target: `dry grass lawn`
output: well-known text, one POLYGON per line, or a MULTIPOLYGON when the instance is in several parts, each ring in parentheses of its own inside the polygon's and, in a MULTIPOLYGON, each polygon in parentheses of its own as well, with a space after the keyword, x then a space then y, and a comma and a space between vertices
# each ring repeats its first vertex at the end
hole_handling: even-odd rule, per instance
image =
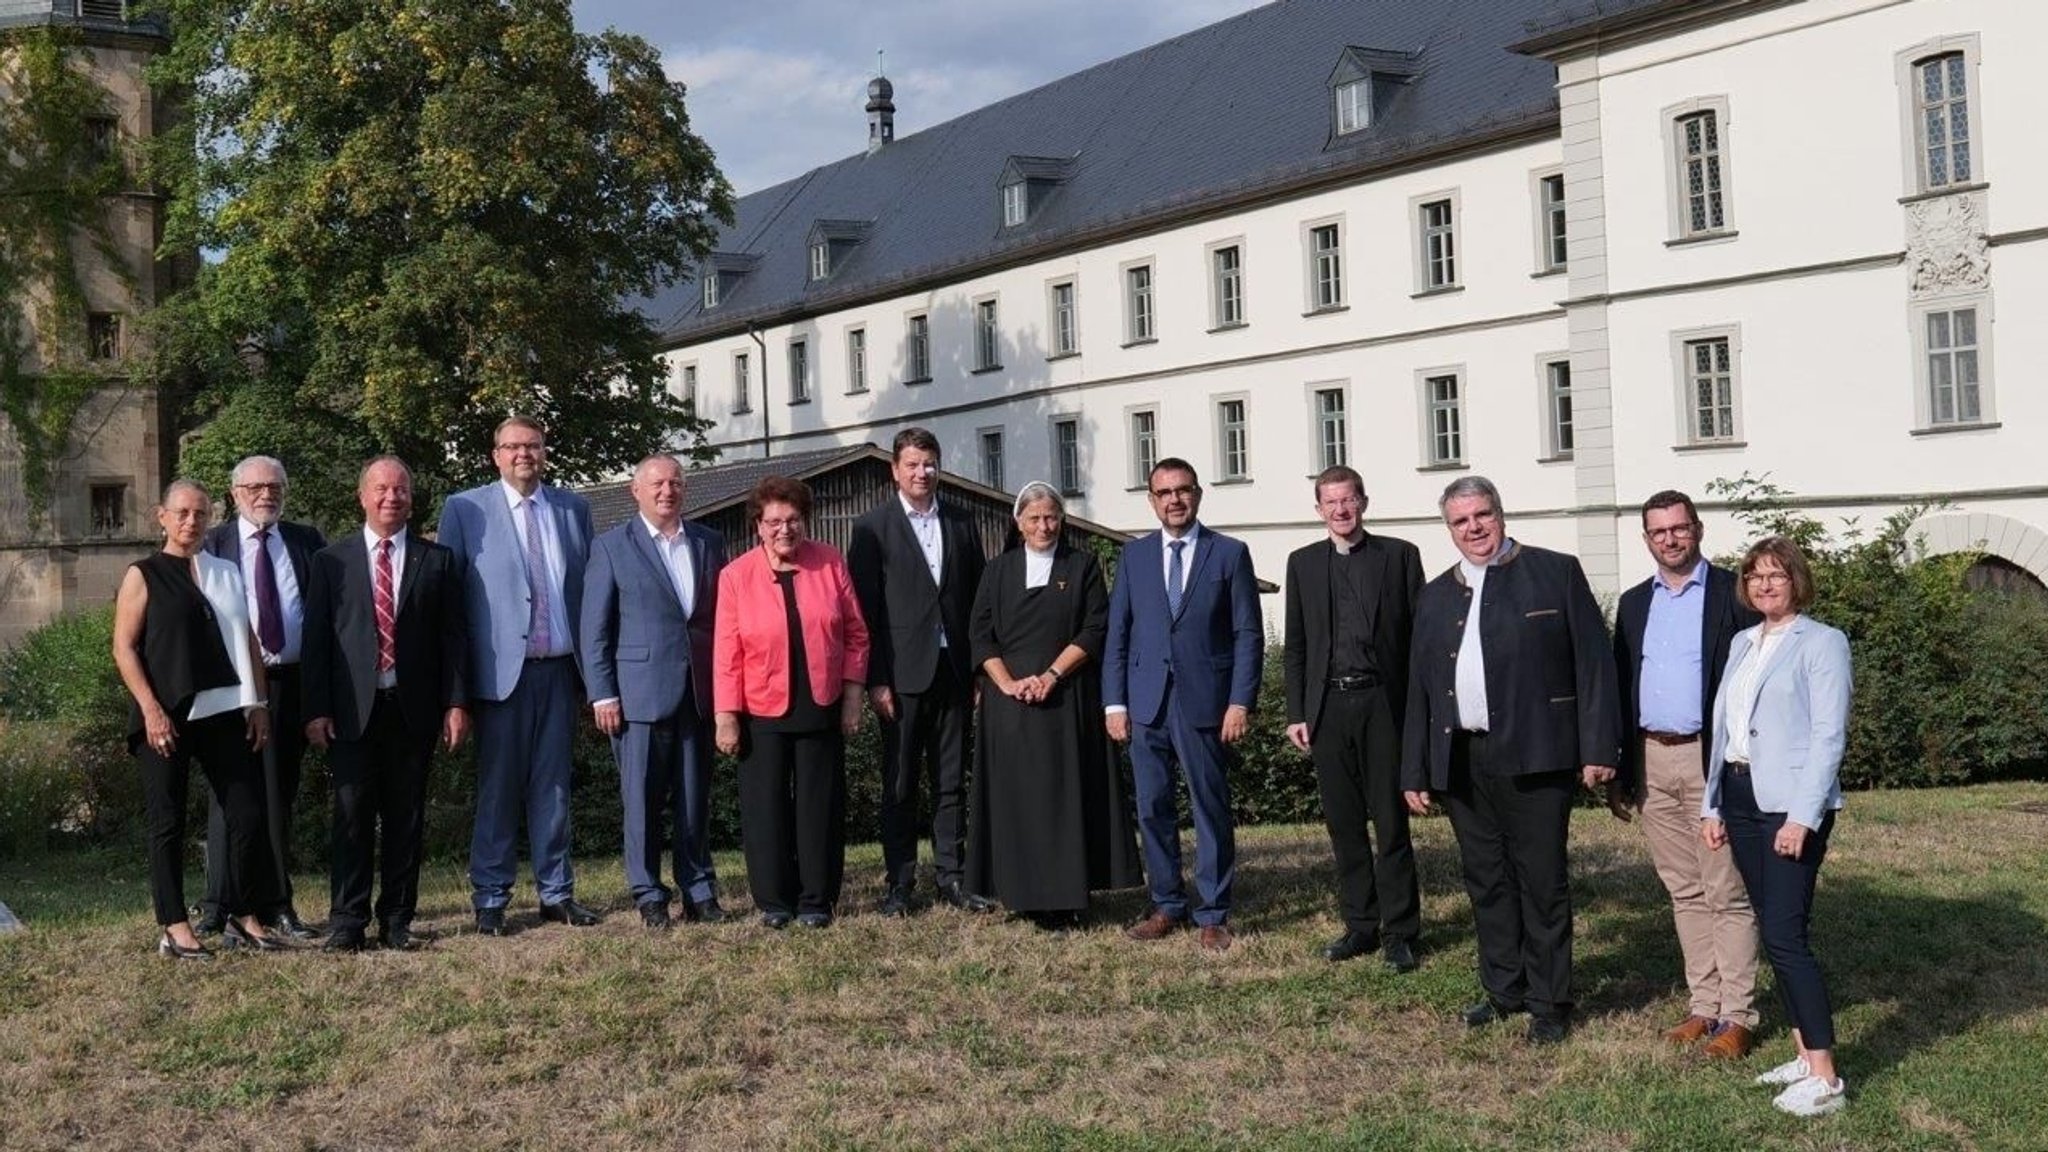
MULTIPOLYGON (((1469 917, 1446 823, 1428 819, 1416 829, 1425 895, 1424 969, 1398 977, 1369 959, 1333 967, 1315 952, 1335 932, 1327 845, 1319 827, 1251 829, 1241 835, 1236 949, 1203 955, 1187 933, 1149 946, 1123 940, 1117 924, 1142 912, 1142 892, 1100 898, 1094 929, 1057 939, 1021 923, 936 909, 905 922, 874 917, 879 859, 872 847, 855 849, 845 918, 828 931, 767 932, 751 920, 650 935, 625 904, 616 860, 584 860, 578 887, 586 900, 612 898, 608 921, 589 931, 539 925, 529 903, 509 940, 472 934, 460 862, 436 862, 426 879, 422 923, 433 943, 414 954, 231 956, 200 966, 156 959, 139 850, 0 866, 0 894, 30 926, 0 940, 0 1148, 917 1148, 2048 1149, 2048 814, 2048 784, 2009 784, 1954 791, 1853 795, 1824 875, 1816 942, 1836 994, 1852 1108, 1820 1123, 1778 1117, 1748 1078, 1783 1056, 1787 1041, 1772 1005, 1765 1052, 1738 1068, 1710 1066, 1656 1044, 1655 1032, 1685 1012, 1675 939, 1637 828, 1582 809, 1573 830, 1582 1024, 1560 1050, 1531 1049, 1512 1025, 1467 1034, 1453 1014, 1476 995, 1469 917)), ((747 910, 738 857, 720 858, 729 908, 747 910)))

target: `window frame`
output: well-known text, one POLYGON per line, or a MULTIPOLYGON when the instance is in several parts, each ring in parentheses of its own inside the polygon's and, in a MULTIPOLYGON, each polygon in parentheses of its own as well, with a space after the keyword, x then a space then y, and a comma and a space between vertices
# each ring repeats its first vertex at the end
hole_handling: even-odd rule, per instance
POLYGON ((89 311, 86 316, 84 354, 88 361, 102 364, 117 363, 124 359, 126 327, 122 313, 115 311, 89 311))
POLYGON ((1562 167, 1551 167, 1533 171, 1530 177, 1534 248, 1534 275, 1541 276, 1568 272, 1569 266, 1569 227, 1567 207, 1567 185, 1562 167), (1548 194, 1553 180, 1557 188, 1557 196, 1553 201, 1548 194))
POLYGON ((1697 97, 1661 109, 1667 190, 1667 245, 1726 239, 1737 235, 1735 184, 1734 129, 1727 95, 1697 97), (1721 224, 1695 228, 1691 226, 1691 196, 1688 176, 1690 157, 1685 146, 1684 122, 1703 115, 1713 115, 1716 148, 1710 155, 1717 160, 1718 185, 1712 192, 1719 197, 1721 224))
POLYGON ((985 426, 976 429, 977 460, 983 485, 999 491, 1007 491, 1004 481, 1005 431, 1004 426, 985 426), (994 447, 993 461, 994 467, 990 468, 991 458, 989 448, 992 442, 994 447))
POLYGON ((703 310, 708 311, 718 307, 721 299, 721 288, 719 275, 715 268, 703 272, 700 277, 701 305, 703 310))
POLYGON ((1309 438, 1318 471, 1337 465, 1349 465, 1351 453, 1350 417, 1352 410, 1349 380, 1322 380, 1309 382, 1305 387, 1309 422, 1309 438), (1323 401, 1326 396, 1336 396, 1339 405, 1334 415, 1338 431, 1335 455, 1331 453, 1332 442, 1328 435, 1332 414, 1324 410, 1323 401))
POLYGON ((1415 296, 1421 296, 1452 292, 1463 287, 1459 274, 1458 235, 1461 225, 1461 199, 1459 189, 1451 189, 1410 197, 1411 245, 1415 275, 1415 296), (1441 208, 1441 221, 1432 221, 1432 213, 1441 208))
POLYGON ((930 327, 929 313, 924 310, 906 314, 905 325, 905 366, 906 374, 903 384, 910 385, 929 383, 932 378, 930 327))
MULTIPOLYGON (((1994 325, 1991 293, 1984 291, 1915 302, 1909 310, 1909 325, 1912 341, 1915 432, 1921 434, 1969 430, 1998 426, 1993 370, 1992 341, 1994 325), (1977 416, 1973 419, 1936 420, 1933 392, 1932 349, 1928 329, 1928 318, 1937 314, 1953 314, 1960 311, 1973 311, 1976 368, 1977 416)), ((1949 352, 1958 350, 1951 342, 1949 352)))
POLYGON ((746 350, 739 350, 732 354, 733 380, 732 405, 729 412, 734 415, 747 414, 751 412, 751 375, 750 352, 746 350))
POLYGON ((1076 278, 1070 276, 1050 281, 1047 286, 1048 330, 1051 337, 1049 360, 1079 355, 1078 328, 1078 291, 1076 278), (1063 289, 1065 294, 1064 306, 1061 299, 1063 289))
POLYGON ((1154 343, 1158 338, 1157 293, 1156 265, 1152 258, 1125 263, 1120 269, 1123 285, 1125 347, 1154 343))
POLYGON ((1128 491, 1145 491, 1152 468, 1161 457, 1159 450, 1159 404, 1130 405, 1124 409, 1124 423, 1128 461, 1130 469, 1128 491), (1146 429, 1141 433, 1140 425, 1141 418, 1147 423, 1146 429), (1145 454, 1149 440, 1149 457, 1145 454))
POLYGON ((1211 333, 1249 326, 1245 311, 1248 299, 1245 293, 1244 242, 1242 236, 1211 242, 1205 249, 1205 261, 1208 278, 1211 333), (1234 266, 1226 271, 1222 265, 1227 253, 1234 266))
POLYGON ((1240 391, 1211 395, 1210 400, 1217 484, 1246 483, 1253 479, 1250 464, 1249 392, 1240 391), (1228 410, 1234 406, 1236 410, 1234 424, 1228 410), (1240 458, 1233 467, 1232 456, 1233 452, 1240 458))
POLYGON ((85 510, 88 535, 110 537, 129 532, 135 518, 132 514, 130 497, 135 487, 129 479, 93 479, 87 483, 88 495, 85 510), (111 504, 111 520, 103 520, 101 515, 103 504, 111 504))
POLYGON ((823 281, 829 278, 831 272, 830 241, 820 239, 809 246, 809 281, 814 283, 823 281))
POLYGON ((1305 314, 1310 316, 1342 311, 1347 307, 1344 277, 1344 218, 1338 216, 1306 221, 1301 227, 1301 241, 1304 258, 1305 314), (1320 236, 1327 231, 1334 242, 1327 248, 1318 247, 1320 236))
POLYGON ((1414 375, 1419 417, 1421 471, 1465 468, 1470 458, 1467 375, 1465 364, 1455 364, 1417 369, 1414 375), (1434 394, 1438 382, 1447 379, 1452 383, 1452 395, 1447 405, 1434 394), (1437 413, 1448 410, 1451 417, 1448 428, 1439 428, 1437 413), (1447 438, 1451 452, 1438 451, 1447 438))
POLYGON ((786 345, 786 368, 789 379, 789 405, 809 404, 812 400, 808 336, 796 336, 789 339, 786 345))
POLYGON ((848 381, 846 391, 850 395, 863 394, 869 390, 867 368, 867 336, 865 325, 848 327, 845 333, 848 381))
POLYGON ((1728 324, 1692 328, 1672 332, 1670 337, 1676 404, 1677 450, 1710 450, 1744 446, 1745 416, 1742 397, 1741 334, 1740 325, 1728 324), (1692 369, 1694 345, 1719 341, 1727 343, 1730 434, 1707 437, 1699 434, 1696 382, 1692 369))
POLYGON ((1980 74, 1981 38, 1976 32, 1938 36, 1895 53, 1895 78, 1899 90, 1903 196, 1907 198, 1944 195, 1988 187, 1982 113, 1983 93, 1980 74), (1938 185, 1930 183, 1927 172, 1920 67, 1933 59, 1959 54, 1964 62, 1966 111, 1971 177, 1967 180, 1951 180, 1938 185))
POLYGON ((1029 219, 1029 199, 1027 182, 1021 179, 1004 184, 999 193, 1002 223, 1006 229, 1023 225, 1029 219))
POLYGON ((1061 412, 1048 415, 1051 472, 1062 496, 1078 496, 1083 494, 1082 483, 1086 477, 1080 442, 1080 414, 1073 412, 1061 412), (1072 453, 1071 464, 1063 457, 1070 448, 1072 453), (1062 443, 1063 434, 1071 436, 1071 443, 1062 443))
POLYGON ((1338 137, 1349 135, 1370 128, 1373 120, 1372 77, 1368 74, 1338 85, 1332 89, 1333 107, 1333 120, 1338 137), (1347 99, 1347 94, 1357 93, 1355 98, 1347 99), (1347 111, 1350 122, 1347 128, 1347 111))
POLYGON ((1541 353, 1534 359, 1537 385, 1538 422, 1541 436, 1539 462, 1570 461, 1575 455, 1575 427, 1572 408, 1571 360, 1568 351, 1541 353), (1558 368, 1563 368, 1563 388, 1559 388, 1558 368), (1563 401, 1564 414, 1560 420, 1559 405, 1560 397, 1563 401))
POLYGON ((699 384, 699 366, 697 362, 691 361, 678 365, 677 373, 678 385, 678 399, 696 410, 699 384))
POLYGON ((986 373, 998 371, 1002 368, 1000 319, 998 297, 993 294, 976 297, 972 302, 971 311, 973 322, 975 363, 971 373, 986 373))

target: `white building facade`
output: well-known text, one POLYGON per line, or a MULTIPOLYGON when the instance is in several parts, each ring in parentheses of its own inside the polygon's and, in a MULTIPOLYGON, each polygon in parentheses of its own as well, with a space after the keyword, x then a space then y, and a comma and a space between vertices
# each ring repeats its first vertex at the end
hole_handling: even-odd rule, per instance
MULTIPOLYGON (((1367 478, 1371 527, 1415 540, 1433 569, 1453 559, 1434 501, 1457 474, 1483 472, 1502 488, 1514 536, 1580 554, 1598 586, 1612 591, 1645 573, 1635 507, 1654 490, 1680 487, 1700 501, 1716 549, 1740 544, 1708 482, 1765 473, 1823 518, 1874 521, 1910 503, 1949 502, 1921 525, 1935 551, 1982 549, 2025 579, 2048 580, 2048 471, 2033 459, 2048 433, 2042 326, 2005 322, 2048 306, 2048 164, 2023 136, 2029 112, 2048 108, 2048 75, 2028 63, 2048 42, 2048 8, 1999 0, 1806 0, 1796 3, 1647 0, 1580 21, 1541 2, 1465 37, 1497 39, 1482 52, 1415 44, 1411 30, 1343 26, 1345 4, 1275 4, 757 194, 669 324, 671 384, 694 399, 725 459, 889 438, 911 422, 938 433, 949 469, 1009 490, 1041 478, 1067 489, 1075 513, 1131 531, 1151 526, 1143 473, 1161 456, 1188 458, 1205 482, 1204 523, 1248 540, 1262 576, 1278 578, 1287 552, 1316 534, 1310 478, 1327 463, 1349 463, 1367 478), (1144 199, 1142 186, 1111 219, 1079 210, 1093 182, 1121 179, 1101 140, 1046 158, 1039 140, 1000 137, 1058 116, 1064 89, 1179 68, 1204 47, 1241 57, 1305 55, 1323 87, 1296 101, 1284 85, 1238 93, 1328 136, 1314 163, 1282 163, 1144 199), (900 269, 877 274, 876 246, 917 244, 919 202, 937 180, 962 181, 987 212, 987 241, 914 252, 900 269), (924 136, 950 137, 892 202, 861 190, 924 136), (746 296, 796 256, 802 285, 746 296), (985 137, 981 172, 956 162, 969 132, 985 137), (1543 72, 1545 106, 1514 98, 1534 68, 1543 72), (1390 139, 1346 157, 1347 138, 1385 126, 1390 139), (1501 97, 1490 107, 1460 95, 1497 77, 1501 97), (1036 238, 1015 238, 1040 210, 1057 221, 1036 238), (816 218, 768 230, 751 221, 795 212, 816 218)), ((1178 123, 1165 113, 1136 127, 1157 136, 1178 123)))

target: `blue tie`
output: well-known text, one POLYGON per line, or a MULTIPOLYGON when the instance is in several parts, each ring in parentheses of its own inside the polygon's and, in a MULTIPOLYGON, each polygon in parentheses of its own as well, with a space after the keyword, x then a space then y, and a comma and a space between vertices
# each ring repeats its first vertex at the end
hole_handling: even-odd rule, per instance
POLYGON ((1184 574, 1183 551, 1187 542, 1183 540, 1176 540, 1169 543, 1170 553, 1167 576, 1167 597, 1170 613, 1176 616, 1180 613, 1183 597, 1184 574))

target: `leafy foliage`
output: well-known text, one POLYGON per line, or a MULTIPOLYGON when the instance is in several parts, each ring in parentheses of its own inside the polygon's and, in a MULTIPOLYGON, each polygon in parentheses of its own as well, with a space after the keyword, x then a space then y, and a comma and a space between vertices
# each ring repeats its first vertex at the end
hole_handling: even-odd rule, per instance
POLYGON ((112 665, 112 607, 65 615, 30 633, 0 657, 0 709, 6 713, 0 731, 0 855, 45 844, 60 827, 92 839, 106 836, 141 821, 141 792, 123 744, 130 700, 112 665))
POLYGON ((1798 543, 1813 568, 1818 595, 1810 614, 1848 634, 1856 682, 1842 780, 1849 786, 1922 786, 1958 783, 2048 763, 2048 625, 2048 608, 2019 597, 1972 593, 1961 576, 1979 557, 1973 553, 1930 556, 1909 529, 1929 508, 1917 505, 1892 513, 1873 531, 1849 520, 1837 535, 1795 505, 1789 493, 1766 478, 1744 475, 1710 483, 1709 492, 1732 500, 1737 518, 1760 535, 1784 535, 1798 543))
MULTIPOLYGON (((596 479, 703 425, 664 385, 650 322, 625 302, 671 283, 709 249, 717 221, 731 218, 731 191, 688 122, 682 86, 668 82, 654 48, 631 35, 577 33, 567 0, 500 0, 424 5, 398 0, 342 0, 317 6, 252 4, 242 0, 163 0, 176 40, 153 74, 162 87, 187 93, 183 126, 159 139, 154 169, 174 193, 166 229, 172 251, 220 250, 225 256, 159 313, 159 371, 197 384, 196 418, 229 412, 238 390, 260 383, 266 402, 309 418, 312 434, 287 442, 293 448, 331 435, 403 453, 414 466, 419 489, 433 495, 487 476, 490 428, 515 409, 550 428, 551 462, 562 480, 596 479)), ((342 498, 306 485, 305 499, 326 508, 342 498)))

